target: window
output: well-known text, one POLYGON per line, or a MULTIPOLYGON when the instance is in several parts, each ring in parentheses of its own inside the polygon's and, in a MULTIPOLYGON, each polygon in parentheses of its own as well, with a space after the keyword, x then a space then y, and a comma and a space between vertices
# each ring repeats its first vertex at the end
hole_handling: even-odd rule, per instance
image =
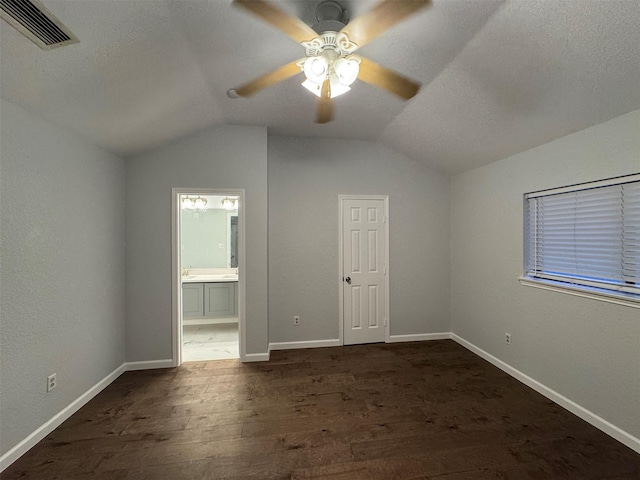
POLYGON ((540 280, 550 285, 563 286, 591 293, 617 296, 635 301, 640 301, 640 174, 534 193, 525 194, 525 280, 540 280))

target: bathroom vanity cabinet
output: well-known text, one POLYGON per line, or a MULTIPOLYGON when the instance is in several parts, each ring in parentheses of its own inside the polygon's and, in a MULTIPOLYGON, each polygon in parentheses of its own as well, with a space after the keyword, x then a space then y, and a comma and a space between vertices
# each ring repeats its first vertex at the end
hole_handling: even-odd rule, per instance
POLYGON ((204 316, 204 283, 186 283, 182 285, 183 297, 183 318, 200 318, 204 316))
POLYGON ((237 282, 216 282, 214 283, 183 283, 183 319, 232 317, 237 315, 237 282))
POLYGON ((236 315, 236 282, 232 282, 224 283, 221 282, 217 283, 204 283, 204 315, 206 318, 227 317, 236 315))

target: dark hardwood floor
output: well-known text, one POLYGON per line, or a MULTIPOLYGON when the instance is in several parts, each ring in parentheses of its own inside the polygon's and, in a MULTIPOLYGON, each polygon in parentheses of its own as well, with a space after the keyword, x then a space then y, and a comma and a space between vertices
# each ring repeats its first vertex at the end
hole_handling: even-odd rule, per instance
POLYGON ((384 344, 273 352, 268 363, 243 364, 235 360, 189 363, 179 368, 126 373, 0 475, 3 480, 20 478, 41 479, 296 479, 387 480, 436 479, 440 480, 529 479, 640 479, 640 456, 455 343, 449 340, 402 344, 384 344))

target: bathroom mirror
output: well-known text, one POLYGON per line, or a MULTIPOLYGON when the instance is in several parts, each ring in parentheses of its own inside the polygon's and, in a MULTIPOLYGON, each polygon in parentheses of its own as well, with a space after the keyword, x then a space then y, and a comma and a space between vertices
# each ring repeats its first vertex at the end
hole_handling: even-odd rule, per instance
POLYGON ((237 199, 235 197, 186 195, 181 197, 182 206, 181 211, 181 259, 183 268, 238 268, 237 232, 238 220, 237 199), (197 208, 192 205, 199 204, 197 208))

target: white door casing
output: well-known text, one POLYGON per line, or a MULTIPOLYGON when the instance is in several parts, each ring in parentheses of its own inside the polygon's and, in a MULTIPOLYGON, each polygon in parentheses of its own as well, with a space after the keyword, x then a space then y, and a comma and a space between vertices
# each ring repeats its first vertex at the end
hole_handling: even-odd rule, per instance
POLYGON ((177 367, 182 364, 182 317, 183 301, 181 275, 181 212, 180 195, 203 195, 234 196, 238 197, 238 280, 236 293, 238 301, 237 307, 240 361, 246 361, 246 321, 245 317, 246 305, 246 270, 245 227, 245 189, 187 188, 172 187, 171 192, 172 205, 171 214, 172 262, 172 355, 173 365, 177 367))
POLYGON ((343 344, 347 345, 388 341, 388 196, 352 196, 340 195, 341 236, 340 240, 341 292, 341 313, 343 336, 343 344))

